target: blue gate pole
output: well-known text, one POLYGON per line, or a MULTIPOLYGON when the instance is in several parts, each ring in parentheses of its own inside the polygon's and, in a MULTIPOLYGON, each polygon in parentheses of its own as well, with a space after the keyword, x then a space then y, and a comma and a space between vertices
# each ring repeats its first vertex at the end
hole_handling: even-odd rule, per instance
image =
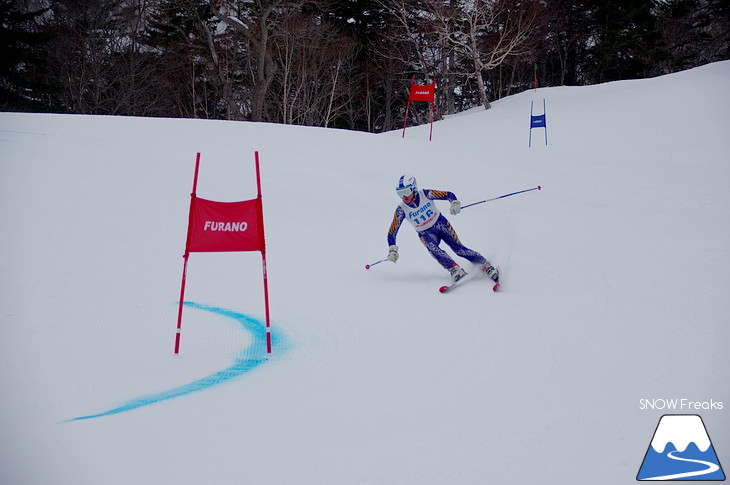
POLYGON ((528 146, 529 147, 531 147, 531 141, 532 125, 533 109, 533 105, 534 101, 531 101, 530 123, 529 133, 528 146))
POLYGON ((543 102, 544 106, 543 114, 545 122, 544 131, 545 129, 545 144, 547 147, 548 143, 547 126, 546 117, 546 103, 545 98, 543 98, 543 102))

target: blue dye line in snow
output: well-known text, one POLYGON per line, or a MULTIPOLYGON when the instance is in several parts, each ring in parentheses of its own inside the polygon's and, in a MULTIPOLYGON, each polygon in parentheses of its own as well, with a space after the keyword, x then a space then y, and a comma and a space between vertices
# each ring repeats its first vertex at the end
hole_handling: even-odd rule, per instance
MULTIPOLYGON (((254 369, 268 360, 266 356, 266 328, 264 323, 252 317, 226 309, 202 305, 194 302, 183 302, 186 306, 231 318, 237 321, 252 334, 252 342, 235 360, 232 365, 216 373, 172 389, 130 400, 116 408, 101 413, 79 417, 67 420, 66 422, 85 420, 107 416, 129 411, 152 404, 208 389, 236 378, 254 369)), ((272 352, 280 353, 285 350, 282 339, 272 332, 272 352)))

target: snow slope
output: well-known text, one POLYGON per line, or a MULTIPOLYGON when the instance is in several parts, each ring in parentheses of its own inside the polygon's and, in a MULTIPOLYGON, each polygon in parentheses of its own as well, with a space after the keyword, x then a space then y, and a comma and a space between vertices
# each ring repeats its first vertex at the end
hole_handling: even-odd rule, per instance
POLYGON ((529 91, 495 102, 492 111, 473 110, 434 124, 434 141, 428 142, 428 125, 380 135, 280 125, 194 120, 0 113, 0 484, 484 484, 632 484, 662 413, 701 413, 721 463, 730 463, 730 404, 728 359, 730 295, 730 158, 728 154, 730 61, 653 79, 529 91), (397 200, 393 187, 403 171, 415 174, 422 187, 453 190, 464 204, 540 185, 543 189, 468 208, 450 219, 463 242, 502 267, 505 282, 499 294, 477 280, 443 296, 436 291, 449 277, 431 258, 408 226, 399 232, 400 262, 363 267, 386 256, 386 234, 397 200), (261 155, 272 320, 276 346, 269 360, 261 344, 264 313, 259 253, 191 254, 180 356, 173 349, 190 191, 196 151, 202 153, 198 196, 223 202, 255 198, 254 150, 261 155), (724 409, 642 409, 644 400, 667 399, 724 403, 724 409), (527 148, 530 100, 540 107, 546 98, 549 146, 538 129, 527 148))

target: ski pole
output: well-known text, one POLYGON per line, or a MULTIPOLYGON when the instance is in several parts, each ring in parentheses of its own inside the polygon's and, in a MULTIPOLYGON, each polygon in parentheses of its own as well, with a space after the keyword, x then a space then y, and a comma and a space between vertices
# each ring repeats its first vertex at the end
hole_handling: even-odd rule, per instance
POLYGON ((383 259, 376 262, 369 264, 368 263, 365 267, 365 269, 369 269, 373 266, 383 262, 387 261, 387 259, 383 259))
POLYGON ((511 193, 497 197, 473 203, 468 204, 461 207, 461 209, 480 204, 496 200, 510 196, 519 194, 535 190, 541 190, 541 186, 537 185, 539 186, 532 188, 511 193))

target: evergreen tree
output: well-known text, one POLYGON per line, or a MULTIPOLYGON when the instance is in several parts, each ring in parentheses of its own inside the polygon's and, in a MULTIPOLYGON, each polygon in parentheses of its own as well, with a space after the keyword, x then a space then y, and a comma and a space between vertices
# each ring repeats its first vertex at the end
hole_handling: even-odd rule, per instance
POLYGON ((0 50, 3 54, 0 58, 0 109, 10 111, 42 111, 58 108, 54 98, 57 88, 51 81, 43 54, 48 43, 55 35, 54 31, 42 22, 49 9, 31 10, 21 10, 18 2, 10 0, 0 0, 0 50))
POLYGON ((657 47, 659 37, 653 13, 653 0, 592 0, 588 7, 592 9, 591 38, 592 45, 588 46, 587 68, 592 74, 591 82, 603 82, 624 79, 633 79, 645 77, 652 72, 652 63, 656 62, 659 54, 657 47))
POLYGON ((658 73, 666 73, 716 61, 730 58, 730 3, 726 0, 665 0, 658 3, 657 14, 661 38, 666 55, 658 73))

